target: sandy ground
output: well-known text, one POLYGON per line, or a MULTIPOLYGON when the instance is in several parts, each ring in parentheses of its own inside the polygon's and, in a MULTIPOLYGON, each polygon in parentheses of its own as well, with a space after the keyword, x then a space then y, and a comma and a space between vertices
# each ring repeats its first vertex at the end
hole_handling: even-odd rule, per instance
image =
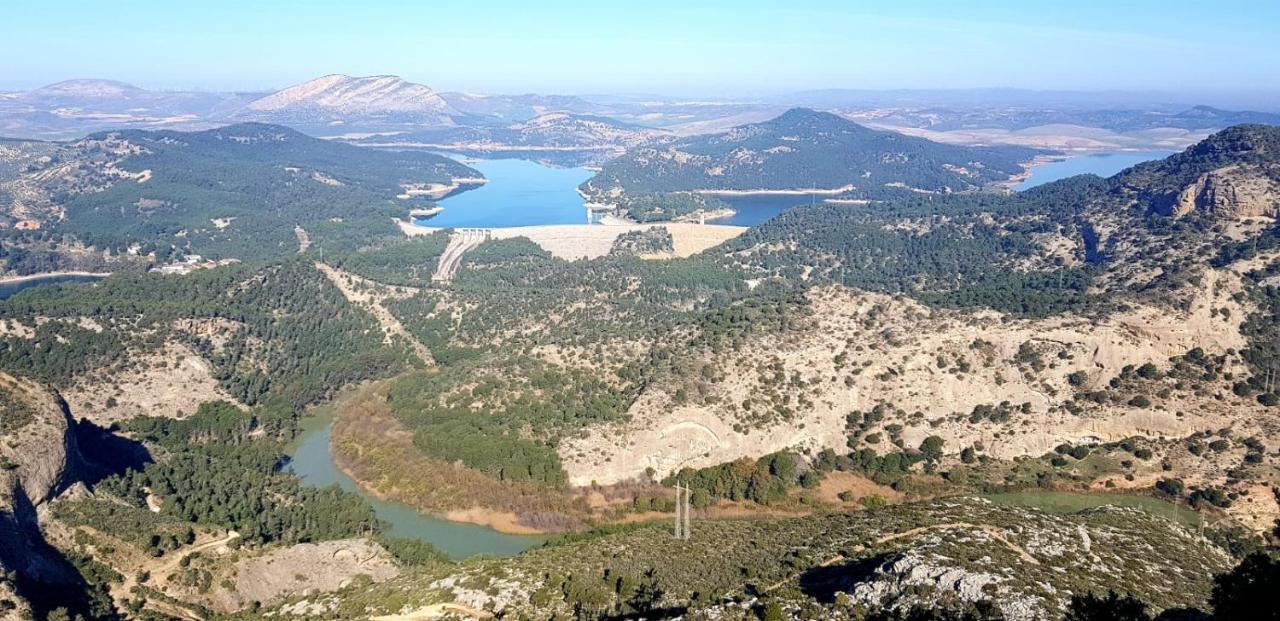
POLYGON ((140 355, 130 355, 128 369, 111 368, 94 370, 77 378, 73 385, 61 391, 75 417, 84 417, 103 425, 144 415, 161 416, 192 415, 202 402, 217 400, 236 401, 214 378, 210 364, 194 350, 185 344, 170 342, 159 351, 140 355), (111 406, 106 402, 110 398, 116 402, 111 406))
POLYGON ((380 545, 364 539, 347 539, 314 543, 305 543, 273 550, 265 555, 243 559, 235 564, 235 597, 239 598, 241 606, 257 601, 267 604, 278 601, 290 595, 311 591, 330 592, 347 586, 357 575, 367 575, 377 583, 394 577, 401 572, 392 558, 380 545))
POLYGON ((372 617, 372 621, 425 621, 444 618, 447 616, 451 618, 466 618, 487 619, 493 617, 492 613, 457 603, 441 603, 429 605, 406 613, 372 617))
POLYGON ((485 526, 500 532, 509 534, 528 535, 544 534, 545 531, 527 526, 519 522, 519 517, 515 513, 479 507, 474 507, 469 509, 460 509, 448 511, 443 514, 444 519, 451 521, 485 526))
POLYGON ((836 505, 846 505, 856 506, 859 499, 870 496, 879 496, 887 501, 894 502, 901 500, 903 495, 899 492, 889 487, 880 485, 861 475, 850 472, 835 471, 826 473, 816 491, 816 496, 821 500, 836 505), (838 497, 843 491, 852 494, 852 499, 847 503, 838 497))
MULTIPOLYGON (((675 257, 687 257, 718 245, 743 233, 748 227, 686 223, 657 223, 640 225, 548 225, 489 229, 494 239, 526 237, 555 256, 566 260, 589 259, 606 255, 611 250, 614 240, 627 231, 646 230, 654 226, 664 227, 672 234, 675 257)), ((420 226, 404 222, 399 222, 400 229, 408 236, 427 235, 440 229, 420 226)))

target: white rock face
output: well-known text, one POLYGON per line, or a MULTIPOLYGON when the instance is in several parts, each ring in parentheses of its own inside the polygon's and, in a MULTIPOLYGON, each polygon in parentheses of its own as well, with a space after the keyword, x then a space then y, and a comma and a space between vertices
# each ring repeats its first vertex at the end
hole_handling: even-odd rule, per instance
POLYGON ((396 114, 448 115, 457 112, 434 91, 427 86, 411 83, 395 76, 354 77, 335 74, 325 76, 292 86, 252 102, 246 106, 247 111, 261 113, 327 113, 334 116, 362 116, 396 114))
POLYGON ((1180 193, 1175 210, 1175 216, 1180 217, 1198 210, 1207 211, 1230 218, 1273 217, 1280 216, 1280 172, 1274 168, 1242 165, 1230 165, 1205 173, 1180 193))

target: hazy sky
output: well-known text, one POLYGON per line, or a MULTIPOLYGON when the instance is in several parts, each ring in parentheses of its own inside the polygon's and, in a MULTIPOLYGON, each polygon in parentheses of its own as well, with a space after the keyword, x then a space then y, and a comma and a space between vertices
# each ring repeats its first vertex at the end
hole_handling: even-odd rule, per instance
POLYGON ((5 0, 0 19, 0 88, 28 88, 63 79, 86 77, 118 79, 151 88, 260 89, 279 87, 328 73, 393 74, 440 89, 491 92, 656 92, 687 95, 749 95, 815 88, 951 88, 1002 86, 1039 89, 1274 90, 1280 83, 1280 1, 1193 1, 1055 0, 900 2, 658 0, 571 2, 555 0, 344 1, 182 0, 47 1, 5 0))

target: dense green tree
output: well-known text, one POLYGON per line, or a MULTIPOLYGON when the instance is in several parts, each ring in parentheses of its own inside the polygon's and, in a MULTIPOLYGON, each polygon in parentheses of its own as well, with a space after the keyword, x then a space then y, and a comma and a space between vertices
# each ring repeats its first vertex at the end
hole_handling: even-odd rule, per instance
POLYGON ((1151 621, 1151 617, 1144 602, 1129 595, 1122 595, 1110 590, 1106 596, 1100 596, 1091 592, 1083 595, 1074 595, 1069 602, 1064 621, 1151 621))
POLYGON ((1232 572, 1216 576, 1213 590, 1209 599, 1215 621, 1263 621, 1280 619, 1280 606, 1276 605, 1276 597, 1280 590, 1280 561, 1267 553, 1258 552, 1248 555, 1232 572))

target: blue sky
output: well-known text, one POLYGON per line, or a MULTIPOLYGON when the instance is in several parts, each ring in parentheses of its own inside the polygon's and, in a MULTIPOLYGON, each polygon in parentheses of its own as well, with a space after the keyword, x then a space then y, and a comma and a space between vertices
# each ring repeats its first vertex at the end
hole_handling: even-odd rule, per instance
POLYGON ((0 24, 0 88, 28 88, 63 79, 86 77, 118 79, 151 88, 262 89, 279 87, 328 73, 394 74, 444 90, 577 93, 638 92, 689 95, 759 95, 810 88, 938 88, 1009 87, 1076 90, 1271 91, 1280 87, 1280 1, 1105 1, 869 2, 669 0, 569 2, 556 0, 345 1, 185 0, 7 1, 0 24))

